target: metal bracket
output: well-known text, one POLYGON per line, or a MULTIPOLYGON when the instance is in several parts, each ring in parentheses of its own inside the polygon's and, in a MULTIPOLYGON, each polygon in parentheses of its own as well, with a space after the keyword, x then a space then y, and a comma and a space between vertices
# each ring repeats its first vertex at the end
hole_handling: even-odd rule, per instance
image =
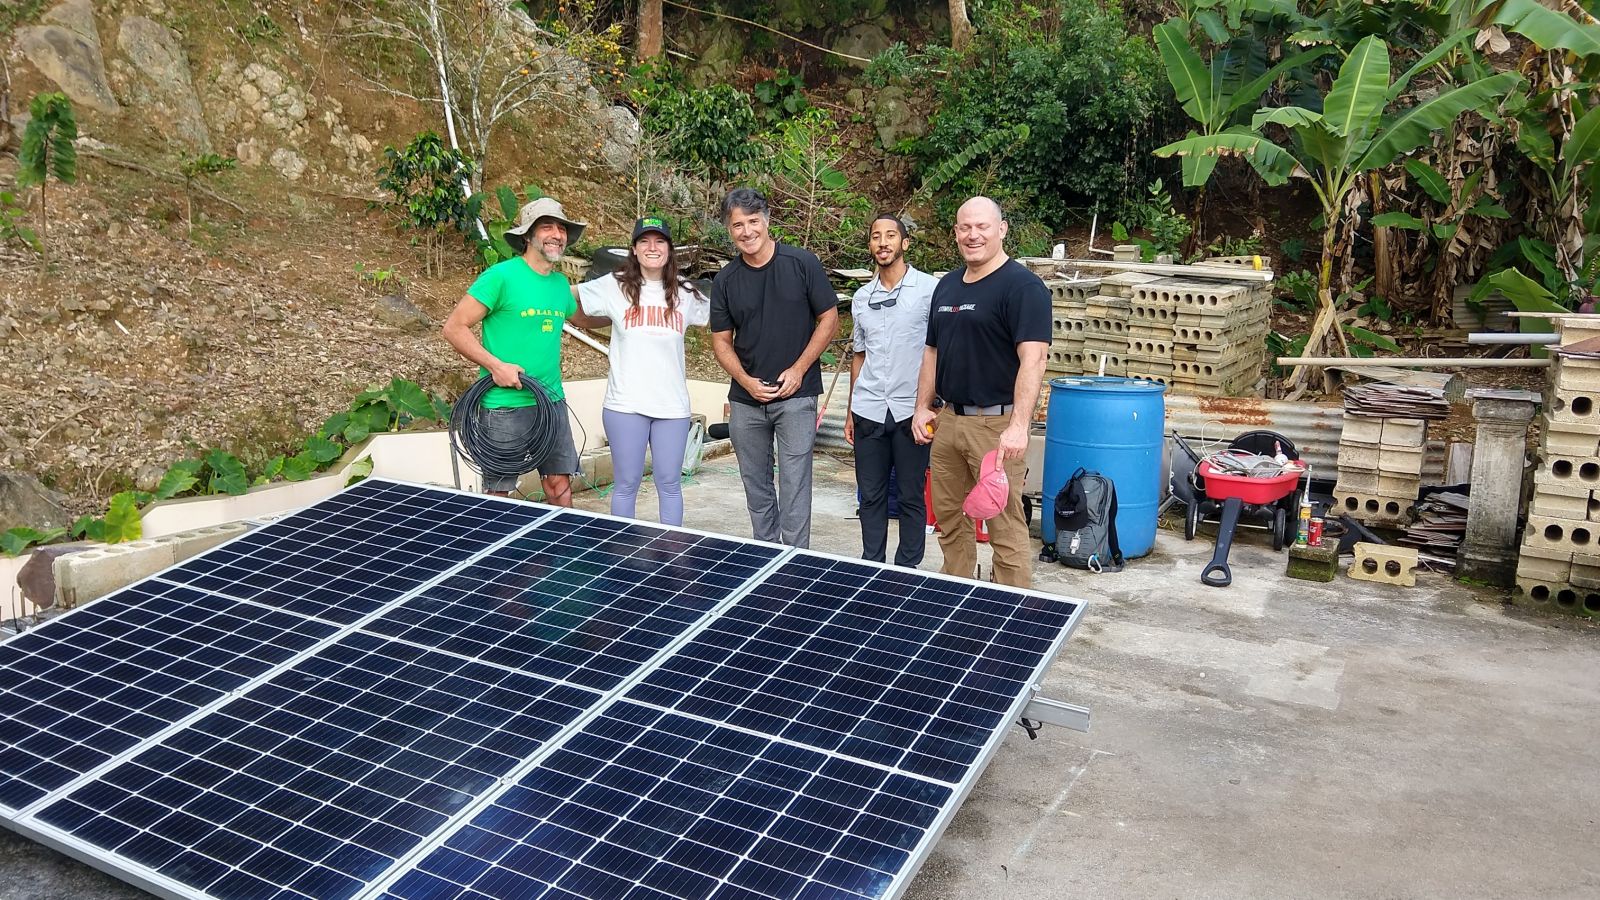
POLYGON ((1091 711, 1086 707, 1068 703, 1034 694, 1022 712, 1022 718, 1042 724, 1056 725, 1080 732, 1087 733, 1090 729, 1091 711))

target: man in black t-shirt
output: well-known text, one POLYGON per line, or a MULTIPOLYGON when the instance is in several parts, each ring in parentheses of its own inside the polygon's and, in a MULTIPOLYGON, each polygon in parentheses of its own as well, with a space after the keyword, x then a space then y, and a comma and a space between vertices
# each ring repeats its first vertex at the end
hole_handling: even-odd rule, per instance
POLYGON ((819 358, 838 328, 837 298, 817 256, 805 250, 776 243, 769 234, 770 213, 766 199, 754 189, 737 188, 725 195, 720 212, 740 255, 714 276, 711 294, 710 327, 715 358, 731 377, 729 432, 739 465, 755 539, 805 548, 809 546, 812 470, 818 396, 823 392, 819 358), (778 487, 773 484, 773 442, 777 441, 778 487))
POLYGON ((1020 499, 1031 420, 1042 382, 1051 333, 1051 296, 1040 278, 1006 255, 1002 245, 1008 229, 999 206, 987 197, 973 197, 958 210, 954 232, 965 266, 945 274, 933 292, 912 431, 921 443, 932 442, 930 486, 946 574, 972 578, 976 567, 975 526, 963 516, 963 502, 977 481, 983 456, 998 449, 1009 483, 1009 496, 1004 511, 987 525, 994 556, 994 581, 1023 588, 1031 585, 1031 551, 1020 499), (942 410, 934 411, 935 397, 945 402, 942 410))

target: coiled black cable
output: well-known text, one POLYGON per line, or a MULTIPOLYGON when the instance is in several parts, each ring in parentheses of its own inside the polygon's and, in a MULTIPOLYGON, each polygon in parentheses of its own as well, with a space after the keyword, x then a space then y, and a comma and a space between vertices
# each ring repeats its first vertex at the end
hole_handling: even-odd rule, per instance
POLYGON ((487 392, 496 387, 492 377, 483 376, 464 392, 452 409, 449 433, 452 450, 480 474, 504 476, 521 475, 541 466, 551 455, 555 447, 559 415, 565 414, 542 383, 522 372, 519 377, 523 388, 533 393, 536 400, 533 422, 527 433, 514 441, 496 441, 487 434, 483 425, 484 410, 482 401, 487 392))

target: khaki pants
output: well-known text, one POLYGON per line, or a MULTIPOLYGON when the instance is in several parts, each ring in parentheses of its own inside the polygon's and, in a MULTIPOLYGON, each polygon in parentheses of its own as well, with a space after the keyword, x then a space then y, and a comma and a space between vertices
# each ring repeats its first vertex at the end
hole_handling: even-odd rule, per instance
MULTIPOLYGON (((944 557, 942 573, 972 579, 977 565, 975 523, 962 513, 962 503, 977 481, 983 456, 998 447, 1000 436, 1010 421, 1010 416, 956 416, 948 406, 940 411, 930 457, 932 506, 940 529, 939 541, 944 557)), ((1021 493, 1025 470, 1025 458, 1016 458, 1003 464, 1010 484, 1010 496, 1002 514, 986 523, 994 560, 994 582, 1017 587, 1031 587, 1031 550, 1021 502, 1021 493)))

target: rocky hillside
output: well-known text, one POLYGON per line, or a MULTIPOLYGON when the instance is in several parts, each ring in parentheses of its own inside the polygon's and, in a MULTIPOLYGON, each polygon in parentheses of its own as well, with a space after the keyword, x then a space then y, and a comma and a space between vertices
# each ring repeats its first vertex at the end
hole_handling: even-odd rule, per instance
MULTIPOLYGON (((465 249, 448 252, 443 275, 424 276, 422 254, 374 203, 382 147, 403 144, 424 129, 443 129, 434 106, 400 95, 425 93, 401 84, 378 85, 369 70, 351 67, 342 39, 355 23, 336 12, 348 5, 230 0, 24 0, 23 21, 1 46, 10 75, 10 139, 0 131, 0 190, 14 190, 17 142, 31 95, 60 89, 73 99, 80 125, 79 180, 72 186, 49 185, 48 265, 20 244, 0 247, 0 466, 32 473, 65 492, 85 511, 203 446, 222 445, 243 456, 265 457, 294 441, 368 385, 400 375, 446 393, 459 389, 470 374, 437 335, 437 325, 473 277, 475 264, 465 249), (181 158, 208 152, 236 158, 239 166, 189 194, 176 174, 181 158)), ((594 234, 618 233, 633 216, 633 189, 627 175, 636 129, 627 110, 607 106, 583 80, 573 79, 502 127, 489 176, 491 184, 537 184, 596 225, 594 234)), ((566 364, 573 376, 604 371, 603 358, 574 344, 566 364)))

